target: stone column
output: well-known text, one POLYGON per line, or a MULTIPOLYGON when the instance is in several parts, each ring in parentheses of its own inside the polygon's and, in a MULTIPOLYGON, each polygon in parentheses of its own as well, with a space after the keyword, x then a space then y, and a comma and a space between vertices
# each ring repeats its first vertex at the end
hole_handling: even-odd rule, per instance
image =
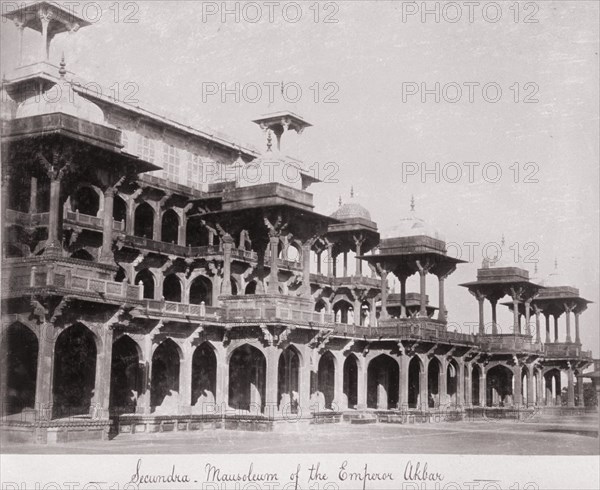
POLYGON ((513 331, 515 335, 522 333, 520 332, 519 311, 519 301, 517 295, 513 296, 513 331))
POLYGON ((186 246, 186 241, 187 239, 186 234, 187 224, 187 220, 185 210, 182 214, 181 221, 178 228, 178 237, 177 244, 181 246, 186 246))
POLYGON ((521 369, 519 364, 513 367, 514 386, 513 395, 513 401, 514 405, 518 406, 522 406, 522 380, 521 369))
POLYGON ((328 258, 327 265, 327 276, 330 277, 334 277, 334 273, 333 266, 334 262, 333 253, 333 244, 328 242, 327 247, 328 258))
POLYGON ((369 321, 370 328, 372 328, 376 327, 377 320, 376 313, 376 298, 372 298, 369 300, 370 308, 370 323, 369 321))
POLYGON ((266 378, 265 401, 265 416, 274 417, 278 410, 278 381, 277 377, 278 373, 278 362, 279 352, 277 347, 273 346, 270 346, 265 349, 266 365, 266 378))
POLYGON ((178 410, 178 414, 183 415, 191 414, 192 396, 192 364, 194 348, 190 342, 186 341, 182 348, 182 358, 180 364, 179 391, 178 410))
POLYGON ((62 249, 62 230, 60 224, 60 216, 61 212, 60 205, 61 183, 60 179, 56 178, 51 178, 50 187, 50 203, 49 212, 48 235, 48 239, 46 248, 46 252, 52 249, 62 249))
POLYGON ((161 241, 162 227, 162 215, 160 205, 159 207, 155 212, 153 216, 154 216, 153 228, 153 234, 152 239, 155 241, 161 241))
POLYGON ((533 406, 534 404, 534 395, 533 374, 532 370, 529 366, 527 373, 527 406, 533 406))
POLYGON ((53 377, 53 368, 55 341, 56 337, 53 324, 47 322, 41 325, 39 341, 36 380, 35 405, 38 419, 43 420, 50 420, 52 416, 53 389, 52 385, 53 377))
POLYGON ((309 361, 310 354, 306 351, 304 364, 300 366, 299 395, 299 416, 310 416, 310 382, 311 374, 310 359, 309 361))
POLYGON ((400 358, 399 386, 399 408, 403 410, 408 409, 408 398, 409 376, 409 366, 410 358, 403 354, 400 358))
POLYGON ((575 401, 574 382, 573 369, 569 368, 567 371, 567 407, 575 407, 575 401))
POLYGON ((444 289, 445 275, 438 276, 439 294, 439 301, 438 320, 446 322, 445 294, 444 289))
POLYGON ((362 355, 358 362, 357 385, 357 410, 363 410, 367 408, 367 375, 366 362, 362 355))
POLYGON ((42 29, 41 46, 41 59, 47 61, 49 58, 49 49, 50 39, 48 31, 49 24, 52 19, 54 15, 52 11, 48 10, 40 10, 38 14, 41 24, 42 29))
POLYGON ((149 415, 151 412, 151 382, 152 360, 152 346, 153 342, 150 333, 144 337, 142 345, 142 352, 145 368, 142 374, 143 380, 143 392, 138 395, 136 410, 136 413, 149 415))
POLYGON ((545 343, 547 344, 551 342, 550 337, 550 317, 549 313, 546 313, 544 314, 545 318, 545 329, 546 327, 545 343))
POLYGON ((31 214, 37 213, 37 194, 38 182, 36 177, 31 177, 30 193, 30 197, 29 212, 31 214))
POLYGON ((565 308, 566 322, 566 342, 568 343, 572 343, 571 336, 570 320, 572 308, 566 305, 563 307, 565 308))
POLYGON ((113 187, 108 187, 104 193, 104 202, 103 225, 102 245, 100 257, 100 262, 114 262, 114 257, 112 252, 113 230, 113 210, 115 190, 113 187))
POLYGON ((231 274, 231 260, 232 250, 234 242, 233 238, 228 234, 226 234, 222 237, 224 262, 223 267, 223 278, 221 286, 221 293, 224 295, 232 295, 231 274))
POLYGON ((581 376, 580 375, 577 379, 578 402, 578 407, 583 407, 585 406, 584 399, 584 388, 583 377, 581 376))
POLYGON ((465 367, 463 359, 458 359, 457 362, 459 368, 457 374, 458 378, 457 383, 456 406, 463 406, 465 403, 465 367))
POLYGON ((447 380, 447 376, 448 362, 443 358, 440 363, 441 367, 438 377, 438 392, 439 404, 440 408, 446 406, 448 403, 447 380))
POLYGON ((382 268, 380 272, 381 276, 381 306, 380 319, 385 320, 388 318, 387 305, 388 290, 387 283, 387 277, 388 271, 382 268))
POLYGON ((487 397, 486 374, 483 368, 480 370, 479 391, 479 404, 482 408, 486 406, 487 397))
POLYGON ((127 213, 125 227, 125 231, 126 235, 133 236, 135 233, 135 211, 136 205, 135 200, 131 198, 127 200, 127 213))
POLYGON ((268 291, 269 294, 279 294, 278 271, 278 256, 279 236, 270 236, 270 249, 271 253, 270 258, 270 269, 268 291))
POLYGON ((357 257, 361 256, 361 251, 362 241, 357 241, 355 237, 355 242, 356 246, 355 250, 356 256, 355 272, 355 276, 362 276, 362 260, 357 257))
POLYGON ((227 353, 226 348, 222 347, 216 349, 217 365, 217 376, 216 385, 215 402, 221 413, 224 413, 228 407, 229 385, 229 372, 227 360, 227 353))
POLYGON ((426 277, 427 271, 423 268, 419 269, 420 283, 420 306, 419 317, 427 317, 426 302, 426 277))
POLYGON ((407 276, 403 275, 399 275, 400 289, 400 295, 401 309, 401 313, 400 317, 402 318, 406 318, 407 317, 406 308, 406 284, 407 276))
POLYGON ((465 406, 473 406, 472 395, 472 367, 471 363, 463 363, 466 375, 465 378, 464 390, 465 396, 465 406))
POLYGON ((489 300, 491 304, 492 310, 492 334, 497 336, 498 332, 497 315, 496 311, 497 299, 494 298, 489 300))
POLYGON ((540 317, 541 311, 539 308, 535 307, 535 312, 536 332, 536 341, 541 344, 542 342, 541 334, 540 321, 540 317))
POLYGON ((485 297, 483 294, 479 293, 476 295, 479 305, 479 335, 484 335, 485 333, 484 311, 484 307, 485 297))
POLYGON ((343 277, 348 277, 348 257, 347 252, 344 252, 343 255, 343 277))
POLYGON ((357 296, 356 290, 354 293, 355 297, 353 306, 354 312, 354 325, 356 326, 360 326, 361 322, 361 314, 362 304, 360 300, 357 296))
POLYGON ((558 315, 554 315, 554 330, 555 330, 554 334, 555 334, 554 338, 554 342, 557 343, 559 342, 558 329, 558 315))
POLYGON ((580 335, 580 330, 579 319, 581 312, 575 312, 574 317, 575 315, 575 341, 577 344, 581 344, 580 335))
POLYGON ((310 269, 311 247, 311 241, 302 244, 302 255, 303 277, 302 281, 303 283, 303 287, 302 296, 307 298, 311 298, 310 269))
POLYGON ((530 320, 530 313, 531 299, 529 299, 524 303, 525 311, 525 331, 527 335, 531 335, 530 320))
POLYGON ((421 410, 428 410, 428 363, 424 362, 423 370, 419 373, 419 385, 420 407, 421 410))
POLYGON ((343 363, 340 359, 336 357, 336 364, 334 374, 334 392, 333 409, 336 411, 347 409, 347 404, 345 403, 343 389, 343 363))

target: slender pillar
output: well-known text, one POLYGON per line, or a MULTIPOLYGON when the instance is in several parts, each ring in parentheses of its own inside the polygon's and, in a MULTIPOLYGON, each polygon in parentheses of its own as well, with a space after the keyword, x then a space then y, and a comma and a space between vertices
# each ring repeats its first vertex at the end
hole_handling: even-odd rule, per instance
POLYGON ((492 332, 493 336, 498 334, 497 313, 496 314, 497 299, 492 299, 488 300, 490 301, 492 309, 492 332))
POLYGON ((152 239, 155 241, 161 241, 162 227, 162 218, 160 205, 159 207, 154 214, 153 231, 153 235, 152 239))
POLYGON ((513 391, 513 401, 516 406, 522 405, 522 376, 521 369, 519 364, 513 367, 514 388, 513 391))
POLYGON ((328 258, 327 263, 327 270, 328 268, 327 275, 329 277, 334 277, 333 265, 334 261, 333 254, 333 244, 328 242, 327 247, 328 258))
POLYGON ((513 331, 515 335, 520 334, 519 308, 519 301, 517 297, 513 297, 513 331))
POLYGON ((382 268, 380 273, 381 275, 381 306, 380 319, 385 320, 388 318, 387 305, 388 290, 387 281, 387 277, 388 271, 382 268))
POLYGON ((531 335, 530 319, 530 315, 531 311, 530 312, 531 303, 531 299, 529 299, 524 303, 525 311, 525 331, 527 335, 531 335))
POLYGON ((459 368, 457 374, 458 378, 457 382, 456 405, 459 406, 463 406, 465 402, 465 365, 463 359, 458 359, 457 363, 459 368))
POLYGON ((37 213, 37 194, 38 182, 36 177, 31 177, 30 196, 29 212, 32 214, 37 213))
POLYGON ((574 317, 575 315, 575 341, 577 344, 581 344, 580 335, 580 331, 579 318, 581 313, 579 312, 575 312, 574 317))
POLYGON ((567 384, 568 382, 567 389, 567 403, 568 407, 575 407, 574 378, 573 368, 569 368, 567 371, 567 384))
POLYGON ((135 212, 136 204, 134 199, 128 199, 127 204, 127 215, 126 219, 125 228, 126 235, 133 236, 135 228, 135 212))
POLYGON ((438 276, 439 294, 439 301, 438 320, 446 322, 445 294, 444 290, 445 276, 443 275, 438 276))
POLYGON ((419 377, 420 407, 421 410, 428 410, 428 363, 423 363, 423 369, 420 373, 419 377))
POLYGON ((185 415, 191 413, 192 397, 192 369, 193 365, 192 362, 194 349, 189 341, 184 344, 182 350, 183 354, 180 368, 178 414, 185 415))
POLYGON ((398 407, 402 410, 408 409, 408 398, 409 376, 409 364, 410 358, 403 354, 400 358, 399 388, 399 398, 398 407))
POLYGON ((369 300, 370 308, 370 316, 369 325, 371 328, 376 327, 377 320, 376 313, 376 298, 372 298, 369 300))
POLYGON ((278 401, 277 397, 278 393, 278 384, 277 380, 278 370, 278 349, 274 345, 266 348, 265 356, 267 361, 266 364, 266 376, 265 399, 265 416, 273 417, 277 411, 278 407, 278 401))
POLYGON ((486 374, 483 369, 480 370, 479 389, 479 406, 484 407, 486 406, 487 393, 486 378, 486 374))
POLYGON ((535 375, 536 383, 537 396, 536 399, 536 405, 540 406, 543 405, 543 393, 544 395, 543 386, 543 376, 541 370, 539 370, 538 369, 536 377, 535 375))
POLYGON ((549 313, 546 313, 544 314, 545 318, 545 329, 546 327, 545 343, 547 344, 551 342, 550 337, 550 317, 549 313))
POLYGON ((558 331, 558 319, 559 315, 554 315, 554 341, 555 343, 559 342, 558 331))
POLYGON ((419 317, 427 317, 426 302, 426 277, 427 271, 424 269, 419 270, 420 280, 420 306, 419 317))
POLYGON ((347 252, 344 252, 343 255, 343 277, 348 277, 348 256, 347 252))
POLYGON ((478 295, 477 293, 477 298, 479 305, 479 335, 484 335, 485 333, 484 312, 484 307, 485 297, 483 294, 479 293, 478 295))
POLYGON ((225 234, 222 238, 223 250, 224 263, 223 264, 223 276, 221 288, 221 293, 224 295, 232 295, 231 272, 231 260, 232 250, 234 242, 233 238, 229 234, 225 234))
POLYGON ((361 255, 361 251, 362 241, 357 241, 355 238, 356 246, 355 251, 356 255, 355 276, 362 276, 362 260, 359 258, 357 258, 361 255))
POLYGON ((534 389, 533 376, 532 369, 528 367, 527 374, 527 406, 533 406, 534 404, 534 389))
POLYGON ((463 362, 465 373, 464 394, 465 406, 472 406, 473 402, 472 397, 473 384, 472 375, 472 364, 468 363, 464 364, 464 360, 463 362))
POLYGON ((354 312, 354 325, 356 326, 360 326, 361 322, 361 310, 362 304, 360 300, 355 293, 355 298, 353 306, 354 312))
POLYGON ((448 363, 443 359, 440 364, 441 364, 441 368, 438 377, 438 392, 439 404, 440 408, 444 407, 448 404, 447 381, 447 375, 448 363))
POLYGON ((400 277, 399 275, 400 287, 400 297, 401 309, 401 313, 400 317, 402 318, 406 318, 407 317, 406 308, 406 286, 407 276, 403 275, 401 275, 400 277))
POLYGON ((333 410, 342 410, 347 409, 346 403, 344 402, 343 385, 343 363, 338 357, 336 364, 334 374, 334 393, 333 410))
POLYGON ((41 47, 41 59, 45 61, 49 59, 49 44, 50 40, 48 32, 49 23, 53 17, 53 12, 46 10, 39 10, 39 16, 41 23, 42 30, 41 47))
POLYGON ((279 236, 270 236, 270 247, 271 251, 270 260, 270 270, 268 290, 269 294, 279 294, 278 273, 278 254, 279 236))
POLYGON ((104 193, 103 231, 101 252, 100 259, 103 262, 114 262, 114 257, 112 252, 113 230, 113 213, 115 189, 112 187, 108 187, 104 193))
POLYGON ((536 332, 536 341, 541 344, 542 341, 540 327, 540 317, 541 311, 537 308, 535 308, 535 312, 536 332))
POLYGON ((367 373, 366 364, 364 357, 359 360, 358 364, 357 385, 357 409, 361 410, 367 408, 367 373))
POLYGON ((566 325, 566 341, 568 343, 572 343, 571 336, 570 320, 571 314, 571 308, 565 305, 566 325))
POLYGON ((322 252, 318 252, 317 255, 317 265, 316 263, 317 269, 317 274, 321 275, 322 273, 321 266, 322 256, 322 252))
POLYGON ((151 413, 151 382, 152 360, 152 344, 153 344, 151 335, 145 335, 142 345, 142 352, 144 364, 144 372, 142 373, 143 383, 143 388, 141 393, 138 397, 136 408, 136 413, 145 414, 147 415, 151 413))
POLYGON ((302 244, 302 254, 303 276, 303 296, 307 298, 311 297, 310 271, 311 245, 311 241, 302 244))
POLYGON ((187 239, 186 235, 187 221, 185 211, 183 213, 181 222, 178 228, 178 235, 177 244, 181 246, 186 246, 186 239, 187 239))
POLYGON ((35 403, 35 408, 38 412, 38 419, 43 420, 50 420, 52 415, 52 395, 53 389, 52 385, 53 375, 54 348, 56 339, 53 324, 46 322, 41 327, 41 333, 39 341, 36 382, 35 403))
POLYGON ((578 407, 583 407, 585 406, 584 399, 584 386, 583 379, 585 379, 581 376, 580 375, 577 379, 578 402, 578 407))
POLYGON ((48 240, 46 250, 59 248, 63 247, 61 246, 62 230, 60 224, 60 216, 61 212, 60 207, 60 203, 61 183, 60 179, 52 178, 50 184, 50 204, 49 213, 48 236, 48 240))

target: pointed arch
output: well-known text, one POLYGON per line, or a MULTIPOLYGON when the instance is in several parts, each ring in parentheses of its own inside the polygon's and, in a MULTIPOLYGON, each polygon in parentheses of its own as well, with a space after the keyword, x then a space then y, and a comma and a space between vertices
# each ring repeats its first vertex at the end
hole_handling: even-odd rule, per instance
POLYGON ((358 383, 359 363, 355 354, 349 354, 344 362, 343 371, 343 392, 347 402, 347 407, 351 409, 357 408, 358 402, 358 383))
POLYGON ((159 407, 167 409, 176 408, 178 400, 181 356, 181 350, 172 339, 166 338, 155 350, 152 357, 151 386, 151 407, 155 410, 159 407))
POLYGON ((144 370, 142 360, 142 354, 139 345, 129 335, 123 335, 114 341, 112 350, 111 369, 111 381, 109 409, 112 414, 135 413, 136 409, 138 396, 143 393, 143 378, 144 370))
POLYGON ((262 413, 264 409, 266 386, 266 359, 262 352, 255 347, 248 344, 244 344, 233 351, 229 359, 229 405, 235 409, 244 410, 254 413, 262 413))
POLYGON ((201 408, 202 413, 208 413, 214 405, 216 398, 217 376, 217 359, 214 347, 209 342, 205 341, 195 349, 192 358, 192 397, 191 402, 192 406, 201 408))
POLYGON ((396 360, 386 354, 381 354, 371 360, 367 369, 367 407, 385 410, 398 407, 399 383, 399 367, 396 360))
POLYGON ((134 235, 143 238, 152 239, 154 231, 154 218, 155 212, 151 205, 147 202, 143 202, 136 207, 134 215, 134 235))
POLYGON ((178 244, 179 228, 179 217, 176 211, 172 209, 168 209, 163 213, 161 221, 161 241, 164 242, 178 244))

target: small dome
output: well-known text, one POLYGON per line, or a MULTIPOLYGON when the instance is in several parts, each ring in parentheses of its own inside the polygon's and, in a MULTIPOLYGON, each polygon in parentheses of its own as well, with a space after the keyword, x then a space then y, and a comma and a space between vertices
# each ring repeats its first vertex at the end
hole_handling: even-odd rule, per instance
POLYGON ((568 282, 558 269, 557 263, 555 260, 555 267, 553 271, 540 282, 541 285, 545 287, 560 287, 569 286, 568 282))
POLYGON ((443 241, 444 239, 443 235, 435 228, 416 216, 414 205, 414 198, 411 201, 411 210, 409 216, 402 219, 400 221, 397 225, 391 227, 383 234, 382 238, 386 239, 417 236, 426 236, 443 241))
POLYGON ((340 196, 339 203, 339 208, 333 213, 329 216, 335 219, 341 220, 345 220, 358 218, 362 218, 371 221, 371 216, 369 211, 363 206, 357 202, 354 198, 354 190, 352 187, 350 195, 350 201, 346 203, 342 203, 342 200, 340 196))
POLYGON ((15 118, 22 118, 54 113, 61 113, 69 115, 98 124, 106 125, 103 111, 94 103, 82 97, 73 90, 71 83, 64 79, 64 75, 66 72, 64 62, 62 60, 60 71, 61 77, 60 82, 56 84, 49 90, 42 94, 36 94, 28 98, 21 103, 17 109, 15 118))

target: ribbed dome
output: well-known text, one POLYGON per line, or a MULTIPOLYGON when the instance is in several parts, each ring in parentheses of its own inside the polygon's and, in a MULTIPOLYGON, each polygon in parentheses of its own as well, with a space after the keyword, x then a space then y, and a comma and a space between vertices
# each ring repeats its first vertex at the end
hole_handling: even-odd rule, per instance
POLYGON ((419 236, 425 236, 444 241, 444 238, 440 232, 432 226, 428 224, 422 219, 417 217, 414 208, 414 199, 411 202, 411 210, 409 216, 401 219, 398 224, 393 226, 383 233, 382 239, 384 239, 419 236))
POLYGON ((69 115, 98 124, 107 125, 104 116, 103 111, 96 105, 90 101, 82 97, 73 90, 71 83, 64 79, 64 73, 66 73, 64 62, 61 62, 61 68, 59 71, 61 77, 60 81, 49 90, 43 94, 36 94, 28 98, 21 103, 17 109, 15 118, 22 118, 54 113, 61 113, 69 115))
POLYGON ((363 218, 371 221, 371 216, 369 211, 365 207, 360 204, 356 202, 348 202, 339 207, 330 217, 341 220, 356 218, 363 218))
POLYGON ((341 197, 340 198, 339 207, 330 217, 340 220, 344 220, 358 218, 362 218, 371 221, 371 216, 369 211, 363 206, 354 199, 354 191, 352 188, 350 196, 350 201, 342 204, 341 197))
POLYGON ((557 262, 555 262, 555 266, 554 270, 543 279, 540 284, 545 287, 560 287, 569 286, 568 282, 564 276, 559 272, 557 262))

